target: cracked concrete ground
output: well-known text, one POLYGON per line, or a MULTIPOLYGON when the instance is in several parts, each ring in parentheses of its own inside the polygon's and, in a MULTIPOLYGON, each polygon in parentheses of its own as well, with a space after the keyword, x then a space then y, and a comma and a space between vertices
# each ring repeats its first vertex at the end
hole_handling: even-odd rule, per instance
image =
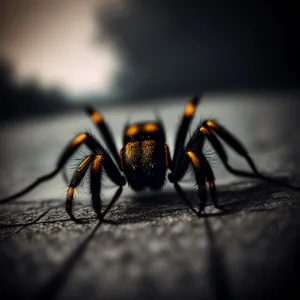
POLYGON ((238 192, 220 191, 222 201, 229 210, 226 214, 216 210, 210 204, 206 209, 206 217, 197 218, 178 198, 175 193, 163 193, 157 197, 133 204, 125 202, 114 207, 106 218, 120 223, 115 225, 103 223, 99 224, 90 208, 82 204, 78 204, 78 216, 90 220, 85 224, 76 224, 69 219, 61 201, 47 201, 39 203, 16 203, 2 206, 0 231, 1 237, 0 260, 2 292, 9 299, 51 299, 55 296, 59 299, 78 299, 84 296, 88 299, 138 299, 146 298, 167 299, 178 299, 185 296, 191 299, 231 299, 276 298, 277 294, 294 295, 298 292, 300 236, 300 217, 299 194, 289 189, 281 189, 268 183, 238 192), (160 196, 164 199, 164 203, 156 203, 160 196))
MULTIPOLYGON (((169 184, 161 193, 134 194, 126 188, 120 200, 107 215, 106 219, 116 222, 98 222, 84 193, 76 197, 76 212, 78 217, 86 220, 86 224, 74 224, 65 212, 63 200, 65 188, 60 177, 43 185, 33 192, 19 200, 0 206, 0 267, 1 299, 123 299, 235 299, 300 299, 300 261, 299 257, 300 243, 300 201, 299 192, 275 184, 252 181, 232 181, 219 164, 215 167, 219 191, 219 201, 227 207, 227 212, 221 212, 208 203, 204 215, 199 218, 184 204, 169 184)), ((10 124, 1 128, 0 137, 7 141, 1 155, 1 197, 17 191, 37 177, 52 169, 64 143, 77 131, 72 120, 38 120, 20 124, 10 124)), ((246 108, 243 123, 236 123, 229 129, 242 139, 260 168, 273 175, 286 177, 294 184, 300 185, 300 179, 297 172, 299 161, 298 147, 300 140, 299 135, 286 134, 297 126, 292 121, 295 107, 269 105, 267 101, 258 108, 252 104, 246 108), (252 107, 257 120, 254 124, 248 108, 252 107), (243 130, 253 128, 254 132, 247 136, 243 130), (266 115, 267 111, 270 115, 260 122, 259 114, 266 115), (276 127, 279 113, 282 117, 280 125, 276 127)), ((171 119, 180 114, 181 105, 175 106, 174 110, 162 107, 167 128, 172 128, 171 119)), ((225 110, 230 103, 216 105, 215 113, 220 121, 229 122, 231 114, 225 110)), ((189 177, 182 185, 195 208, 197 201, 193 183, 189 177)), ((76 118, 78 127, 87 128, 93 126, 82 116, 76 118)), ((108 115, 114 128, 120 117, 117 113, 108 111, 108 115)), ((234 103, 235 112, 240 114, 246 105, 234 103)), ((104 199, 109 199, 113 190, 108 182, 104 199)), ((232 159, 233 164, 244 167, 238 159, 232 159)), ((114 136, 120 137, 121 129, 117 129, 114 136)), ((204 106, 204 111, 210 111, 210 106, 204 106)))

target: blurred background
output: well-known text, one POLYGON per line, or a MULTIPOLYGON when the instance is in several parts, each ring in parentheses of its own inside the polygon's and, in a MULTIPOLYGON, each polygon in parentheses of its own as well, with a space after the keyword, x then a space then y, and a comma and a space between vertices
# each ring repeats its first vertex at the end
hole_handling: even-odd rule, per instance
POLYGON ((251 92, 287 91, 293 93, 299 89, 300 66, 299 45, 300 28, 295 1, 260 1, 256 0, 239 2, 209 1, 183 1, 158 0, 148 1, 128 0, 50 1, 28 0, 5 0, 1 2, 0 23, 0 84, 1 92, 0 117, 2 121, 12 118, 68 111, 72 108, 91 102, 107 105, 114 102, 147 101, 178 96, 189 96, 196 93, 251 92))

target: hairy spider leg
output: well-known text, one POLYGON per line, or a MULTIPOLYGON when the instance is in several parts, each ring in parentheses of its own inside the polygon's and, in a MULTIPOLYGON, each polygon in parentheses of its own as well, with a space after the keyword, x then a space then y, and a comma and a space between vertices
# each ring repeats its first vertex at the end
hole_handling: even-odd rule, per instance
MULTIPOLYGON (((202 176, 204 176, 205 177, 204 182, 200 187, 204 189, 205 187, 205 182, 207 182, 210 193, 211 199, 212 201, 214 206, 219 209, 224 209, 218 204, 217 199, 217 193, 215 183, 215 177, 213 171, 209 162, 203 153, 200 154, 199 159, 196 154, 191 151, 187 152, 187 153, 190 157, 193 165, 196 177, 196 181, 197 179, 197 172, 200 168, 199 163, 201 162, 202 167, 204 171, 202 176), (193 156, 191 156, 191 153, 193 153, 193 156)), ((206 194, 202 195, 204 204, 206 204, 207 199, 206 198, 206 194)), ((201 200, 201 193, 199 193, 200 198, 201 200)), ((200 208, 199 213, 200 214, 201 213, 201 209, 200 208)), ((199 207, 203 210, 204 207, 199 207)), ((199 184, 197 180, 197 182, 199 188, 199 184)))
POLYGON ((230 133, 222 126, 211 120, 205 120, 196 130, 185 148, 182 152, 179 152, 177 163, 168 178, 174 185, 176 190, 182 198, 183 192, 178 183, 187 171, 191 161, 195 175, 199 193, 200 201, 199 214, 205 205, 206 199, 206 194, 202 191, 204 176, 208 183, 210 193, 214 206, 219 209, 224 209, 218 204, 217 200, 214 175, 211 166, 203 154, 202 150, 205 139, 209 141, 215 150, 228 171, 236 175, 258 178, 268 181, 274 182, 299 191, 299 188, 290 185, 262 175, 257 169, 253 161, 241 143, 230 133), (216 134, 220 135, 223 140, 240 155, 245 158, 253 172, 253 173, 235 169, 229 165, 227 155, 225 150, 218 138, 216 134), (190 162, 186 161, 188 156, 190 162), (205 171, 201 171, 203 167, 205 171))
MULTIPOLYGON (((265 176, 258 171, 253 161, 247 152, 242 144, 230 133, 222 126, 214 121, 210 120, 206 120, 197 128, 187 145, 185 151, 189 151, 191 148, 197 155, 201 155, 202 151, 202 146, 206 137, 213 147, 223 163, 228 172, 238 176, 257 178, 267 181, 272 182, 291 188, 295 190, 300 190, 300 188, 291 185, 272 178, 265 176), (234 150, 240 155, 245 158, 253 172, 253 173, 233 168, 228 162, 227 154, 223 146, 218 138, 216 134, 220 135, 225 142, 234 150), (216 129, 218 130, 216 133, 216 129)), ((180 165, 174 172, 173 176, 178 180, 184 175, 184 171, 180 165)))
POLYGON ((114 139, 111 131, 108 125, 105 121, 101 114, 91 107, 86 107, 86 111, 90 117, 97 126, 111 154, 115 161, 118 165, 119 169, 121 167, 120 163, 119 154, 116 146, 115 139, 114 139))
POLYGON ((173 163, 173 167, 175 167, 178 161, 181 152, 183 152, 185 145, 185 141, 187 133, 194 115, 194 113, 198 104, 200 100, 200 96, 194 96, 188 103, 186 106, 184 114, 182 118, 176 134, 174 151, 173 160, 172 158, 173 163))
POLYGON ((39 178, 31 184, 19 192, 16 193, 12 195, 2 199, 0 199, 0 204, 2 204, 10 201, 22 196, 26 194, 42 183, 47 181, 51 179, 57 175, 60 170, 59 169, 55 169, 54 171, 50 173, 39 178))
MULTIPOLYGON (((102 219, 101 214, 101 200, 100 196, 101 184, 101 172, 103 167, 109 177, 116 185, 121 186, 125 185, 126 181, 110 156, 104 149, 101 144, 96 141, 93 137, 86 133, 86 143, 88 147, 92 150, 94 156, 93 160, 91 164, 91 190, 93 207, 98 217, 98 218, 102 219)), ((67 195, 67 210, 71 218, 74 217, 71 210, 72 208, 72 201, 68 201, 71 199, 69 195, 73 197, 72 191, 73 191, 75 187, 73 187, 72 181, 78 179, 82 180, 84 174, 80 177, 81 173, 81 169, 77 169, 74 174, 72 178, 71 183, 67 195)), ((64 161, 64 156, 66 152, 68 157, 74 153, 69 152, 67 147, 67 149, 60 159, 64 161)))
MULTIPOLYGON (((101 114, 94 109, 93 107, 87 106, 86 111, 89 116, 96 125, 108 148, 119 168, 121 168, 119 157, 116 145, 111 131, 108 125, 105 121, 101 114)), ((65 169, 63 169, 62 173, 64 181, 67 183, 69 182, 69 178, 68 177, 65 169)))
POLYGON ((206 178, 208 185, 209 189, 211 198, 212 201, 214 206, 219 209, 224 209, 218 204, 217 199, 217 193, 215 183, 215 177, 212 169, 210 164, 204 155, 203 154, 201 160, 205 165, 206 174, 206 178))
POLYGON ((19 192, 6 198, 0 200, 0 203, 4 203, 13 200, 26 194, 42 183, 47 181, 51 179, 56 176, 63 167, 67 161, 72 155, 79 147, 82 143, 86 143, 88 147, 90 147, 92 151, 97 148, 96 147, 92 140, 92 137, 88 138, 90 136, 86 133, 80 133, 69 143, 61 155, 57 163, 57 166, 55 170, 54 170, 50 173, 43 176, 39 178, 34 182, 30 185, 19 192))
POLYGON ((94 153, 105 153, 107 158, 105 164, 109 166, 107 172, 109 176, 114 183, 119 182, 118 175, 122 176, 121 175, 117 167, 113 161, 103 148, 90 134, 86 133, 80 133, 68 144, 58 160, 56 169, 50 173, 39 178, 30 185, 19 192, 6 198, 0 199, 0 204, 13 200, 26 194, 42 183, 47 181, 55 177, 64 166, 68 160, 82 144, 86 144, 87 147, 94 153))
POLYGON ((76 218, 73 213, 72 209, 73 205, 73 198, 74 192, 77 186, 79 185, 87 171, 88 167, 90 166, 91 162, 93 159, 93 155, 91 155, 83 159, 77 167, 73 175, 69 186, 67 191, 66 206, 66 210, 69 215, 71 219, 77 223, 82 223, 82 221, 76 218))
POLYGON ((200 164, 200 160, 196 154, 192 151, 185 151, 183 148, 178 154, 177 163, 173 164, 174 168, 169 168, 171 172, 168 176, 169 181, 174 184, 175 189, 181 198, 190 208, 198 217, 206 205, 207 199, 207 195, 205 187, 205 174, 204 165, 200 164), (181 180, 191 164, 193 168, 198 189, 199 201, 199 211, 195 210, 193 206, 180 186, 178 182, 181 180))
POLYGON ((193 211, 198 217, 199 215, 197 209, 196 211, 192 204, 188 199, 185 193, 182 189, 180 185, 176 182, 173 182, 174 186, 174 187, 176 191, 184 202, 188 205, 192 212, 193 211))
MULTIPOLYGON (((75 189, 79 185, 87 171, 90 166, 91 170, 90 178, 92 201, 94 210, 101 221, 104 218, 101 214, 101 200, 100 196, 101 186, 101 180, 102 166, 104 167, 106 172, 109 173, 112 166, 109 164, 113 161, 108 159, 108 154, 93 154, 82 160, 82 161, 78 166, 72 177, 67 193, 66 204, 66 209, 71 219, 78 223, 83 222, 74 216, 72 209, 73 205, 73 197, 75 189)), ((120 187, 125 184, 125 180, 123 176, 119 173, 113 175, 117 177, 110 178, 120 187)), ((116 201, 115 197, 112 198, 116 201)), ((120 197, 121 191, 119 195, 120 197)))
POLYGON ((101 218, 101 207, 102 205, 100 196, 101 188, 101 180, 103 161, 103 156, 99 155, 98 155, 94 157, 90 171, 90 191, 92 199, 92 202, 94 210, 99 218, 101 218))
MULTIPOLYGON (((106 215, 110 210, 115 203, 119 198, 122 193, 123 189, 123 188, 121 185, 116 191, 113 197, 102 214, 100 218, 100 220, 102 220, 103 222, 105 215, 106 217, 106 215)), ((114 225, 114 222, 113 223, 114 225)))
POLYGON ((198 149, 199 154, 198 155, 193 151, 190 150, 185 152, 181 156, 176 169, 174 169, 174 173, 169 174, 169 179, 174 185, 175 189, 181 197, 190 207, 195 213, 199 216, 205 207, 207 202, 207 198, 206 183, 207 181, 210 190, 210 194, 214 205, 218 208, 220 207, 217 205, 216 196, 216 191, 214 181, 215 180, 214 175, 209 163, 205 157, 202 153, 202 147, 201 150, 198 149), (178 182, 182 179, 183 175, 187 172, 188 168, 191 164, 195 175, 196 183, 198 188, 199 204, 199 210, 197 211, 193 208, 192 204, 188 201, 186 196, 184 192, 180 186, 178 182))
POLYGON ((300 187, 296 187, 286 183, 266 176, 262 174, 258 171, 256 166, 246 150, 242 144, 227 130, 222 126, 216 122, 211 120, 208 120, 203 122, 199 129, 194 132, 199 134, 199 130, 203 135, 205 135, 216 151, 228 172, 238 176, 250 177, 257 178, 267 181, 279 184, 295 190, 300 190, 300 187), (224 142, 225 142, 234 150, 241 156, 245 158, 253 173, 241 170, 236 169, 230 166, 226 152, 224 148, 218 139, 217 135, 221 137, 224 142))
POLYGON ((101 214, 102 205, 101 192, 101 182, 102 170, 103 166, 107 174, 111 168, 110 163, 107 159, 107 156, 96 155, 91 165, 90 178, 90 191, 92 196, 92 200, 93 208, 99 219, 102 221, 105 215, 113 204, 118 199, 122 192, 122 186, 124 186, 126 182, 124 178, 119 171, 114 174, 109 174, 113 176, 114 181, 119 187, 110 203, 107 207, 105 211, 101 214))
POLYGON ((206 179, 205 166, 197 155, 192 151, 187 151, 186 154, 189 158, 192 164, 192 165, 194 172, 197 186, 198 186, 199 203, 199 207, 198 216, 199 216, 205 207, 207 202, 207 198, 206 183, 206 179))

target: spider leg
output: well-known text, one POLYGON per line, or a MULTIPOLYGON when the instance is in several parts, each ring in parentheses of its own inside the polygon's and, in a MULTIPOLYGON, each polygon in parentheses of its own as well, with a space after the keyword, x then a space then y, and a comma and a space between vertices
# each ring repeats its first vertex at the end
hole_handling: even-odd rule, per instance
POLYGON ((102 170, 103 162, 102 164, 103 157, 100 155, 96 155, 92 163, 91 169, 90 180, 90 189, 92 198, 92 202, 94 210, 99 218, 100 218, 101 214, 101 200, 100 196, 101 188, 101 180, 102 170))
MULTIPOLYGON (((93 160, 92 165, 91 163, 90 185, 91 192, 92 198, 92 202, 94 210, 100 220, 104 218, 104 216, 108 211, 109 210, 105 210, 105 212, 101 215, 102 202, 100 194, 101 190, 101 179, 103 163, 105 159, 106 158, 101 155, 96 155, 93 160)), ((115 182, 119 185, 119 188, 115 195, 111 201, 112 205, 118 199, 121 194, 122 190, 122 186, 125 184, 124 179, 124 177, 119 173, 120 174, 116 174, 115 182)), ((110 204, 107 206, 109 207, 110 204)))
POLYGON ((245 148, 237 138, 221 125, 211 120, 206 120, 202 125, 206 128, 211 130, 215 133, 220 137, 233 149, 240 155, 245 158, 253 172, 258 175, 262 176, 257 169, 252 159, 245 148))
POLYGON ((189 158, 192 164, 195 176, 197 187, 198 185, 198 192, 200 203, 199 202, 199 207, 198 216, 199 216, 205 207, 207 202, 206 180, 205 164, 204 166, 201 161, 200 163, 200 158, 192 151, 187 151, 186 154, 189 158))
POLYGON ((204 155, 202 155, 201 160, 205 165, 206 174, 206 178, 207 180, 211 198, 212 201, 214 206, 218 209, 223 210, 223 207, 218 204, 217 197, 217 193, 215 185, 215 177, 212 169, 209 162, 208 161, 204 155))
POLYGON ((174 187, 177 192, 179 195, 189 207, 198 217, 198 213, 195 209, 190 201, 188 200, 186 195, 180 186, 177 182, 174 182, 174 187))
POLYGON ((67 193, 66 206, 66 210, 69 215, 71 219, 77 223, 82 223, 82 221, 76 218, 73 213, 72 209, 73 205, 73 197, 75 189, 80 183, 82 180, 85 174, 93 159, 93 155, 91 155, 85 158, 84 158, 78 166, 72 177, 71 182, 68 188, 67 193))
POLYGON ((102 214, 100 219, 103 220, 105 216, 110 210, 112 206, 113 206, 120 196, 123 190, 123 188, 124 187, 120 186, 115 193, 112 199, 109 203, 108 205, 102 214))
MULTIPOLYGON (((82 133, 75 137, 75 138, 71 143, 66 149, 64 153, 62 154, 58 164, 61 165, 61 164, 65 165, 66 161, 64 161, 63 157, 67 156, 67 159, 72 156, 75 151, 79 148, 81 144, 76 144, 76 139, 80 139, 79 137, 84 135, 84 133, 82 133), (72 148, 73 146, 73 150, 72 148)), ((92 135, 86 134, 87 136, 87 138, 82 137, 82 142, 85 142, 92 152, 99 148, 101 149, 103 147, 98 145, 100 144, 91 136, 92 135)), ((62 171, 62 176, 64 180, 67 184, 71 181, 70 180, 68 177, 66 170, 66 168, 61 167, 62 171)))
POLYGON ((174 167, 177 164, 180 153, 184 150, 184 146, 186 137, 189 127, 194 115, 194 112, 199 102, 200 98, 201 97, 195 96, 188 103, 185 109, 185 111, 177 131, 175 141, 175 145, 173 159, 173 163, 174 167))
POLYGON ((205 164, 200 164, 200 160, 198 156, 192 151, 188 151, 181 155, 180 159, 176 167, 173 172, 174 173, 169 174, 168 178, 170 182, 174 184, 175 189, 182 199, 186 202, 193 212, 194 212, 199 216, 205 207, 207 202, 206 179, 205 164), (195 210, 190 202, 187 198, 184 192, 178 183, 178 182, 183 176, 186 172, 191 163, 193 168, 195 176, 197 187, 198 185, 199 207, 198 211, 195 210))
MULTIPOLYGON (((111 159, 108 154, 101 154, 93 154, 84 159, 79 165, 76 170, 73 176, 67 192, 66 208, 69 215, 76 222, 80 221, 74 216, 72 210, 73 196, 75 188, 77 187, 82 180, 89 166, 91 166, 90 180, 90 184, 92 199, 93 207, 99 219, 103 219, 103 215, 101 215, 101 200, 100 196, 101 186, 101 175, 104 168, 107 173, 112 181, 121 187, 125 184, 125 179, 116 168, 117 172, 114 172, 113 168, 116 167, 111 159)), ((116 193, 112 200, 115 202, 119 197, 123 189, 117 189, 121 191, 116 193)))
MULTIPOLYGON (((59 159, 57 163, 56 169, 50 173, 43 176, 39 178, 34 182, 30 185, 19 192, 6 198, 0 199, 0 204, 8 202, 22 196, 26 194, 42 183, 51 179, 56 176, 66 163, 68 160, 82 144, 86 144, 89 149, 94 153, 106 153, 102 146, 90 135, 87 133, 81 133, 75 137, 66 147, 59 159)), ((107 154, 107 160, 111 162, 109 164, 111 167, 109 171, 111 173, 111 177, 115 178, 115 174, 120 171, 118 169, 109 156, 107 154)))
MULTIPOLYGON (((215 207, 219 209, 224 209, 217 203, 214 174, 209 163, 202 152, 203 145, 206 137, 215 150, 228 171, 236 175, 262 179, 268 181, 280 184, 296 190, 300 190, 299 186, 298 188, 272 178, 266 177, 258 171, 253 161, 250 157, 242 144, 225 129, 213 121, 207 119, 202 125, 197 128, 184 150, 180 150, 178 153, 178 158, 174 168, 168 178, 170 182, 175 183, 181 180, 188 169, 191 162, 192 164, 197 182, 200 201, 199 210, 198 214, 200 214, 206 203, 206 192, 204 184, 207 179, 212 200, 215 207), (241 170, 235 169, 229 164, 227 154, 223 146, 219 140, 217 134, 230 146, 239 154, 246 159, 252 169, 253 173, 241 170)), ((182 191, 177 184, 175 188, 182 197, 182 191)))
POLYGON ((120 169, 120 161, 119 156, 114 138, 109 127, 105 121, 101 114, 91 107, 86 107, 86 111, 91 118, 97 126, 104 140, 107 145, 109 150, 119 167, 120 169))
MULTIPOLYGON (((212 169, 208 161, 201 151, 197 148, 199 155, 192 151, 186 151, 186 157, 188 156, 190 161, 192 164, 194 171, 198 188, 198 192, 200 201, 198 217, 206 205, 207 199, 206 188, 206 180, 208 183, 210 194, 213 204, 217 209, 224 210, 224 208, 218 204, 217 199, 217 193, 215 185, 215 177, 212 169)), ((169 179, 173 180, 177 180, 182 177, 182 173, 186 171, 188 167, 189 163, 185 160, 181 158, 181 164, 178 169, 179 173, 176 174, 177 170, 175 170, 175 176, 169 176, 169 179)), ((178 191, 178 187, 174 187, 180 195, 184 191, 178 191)), ((186 199, 184 199, 187 203, 191 206, 186 199)))
POLYGON ((2 199, 0 199, 0 204, 2 204, 8 202, 24 195, 34 189, 35 187, 44 182, 47 181, 56 176, 59 171, 57 169, 52 172, 39 178, 34 182, 30 185, 19 192, 17 193, 2 199))
MULTIPOLYGON (((238 176, 257 178, 267 181, 275 183, 291 188, 295 190, 300 190, 300 187, 296 187, 281 181, 266 176, 259 172, 252 159, 242 144, 230 133, 223 127, 215 122, 210 120, 203 122, 202 126, 200 126, 199 130, 196 130, 195 134, 205 136, 209 141, 216 151, 228 172, 238 176), (245 158, 253 172, 253 173, 233 168, 228 162, 228 158, 225 150, 217 136, 218 135, 233 149, 240 155, 245 158)), ((200 138, 203 139, 203 137, 200 138)))

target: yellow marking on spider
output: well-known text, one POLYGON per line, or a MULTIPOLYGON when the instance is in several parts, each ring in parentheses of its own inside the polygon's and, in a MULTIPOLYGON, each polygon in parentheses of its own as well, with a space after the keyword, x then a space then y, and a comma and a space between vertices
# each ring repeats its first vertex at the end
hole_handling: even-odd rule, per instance
POLYGON ((87 168, 90 162, 90 161, 92 158, 93 157, 89 156, 85 158, 79 165, 77 169, 77 170, 81 171, 86 168, 87 168))
POLYGON ((191 117, 195 109, 195 105, 194 104, 190 102, 187 106, 184 114, 185 117, 191 117))
POLYGON ((199 130, 204 134, 208 134, 208 131, 205 127, 201 126, 199 130))
POLYGON ((126 135, 128 136, 132 136, 136 134, 137 132, 138 134, 139 128, 137 125, 133 125, 129 127, 126 131, 126 135))
POLYGON ((90 116, 92 119, 96 124, 100 124, 103 120, 102 116, 97 112, 93 111, 90 115, 90 116))
POLYGON ((154 167, 155 163, 153 160, 154 150, 155 152, 156 142, 153 140, 144 140, 146 141, 142 141, 142 145, 141 150, 143 164, 145 164, 149 166, 154 167))
POLYGON ((87 136, 87 134, 85 133, 83 133, 79 135, 72 141, 71 146, 75 146, 81 143, 85 140, 86 140, 87 136))
POLYGON ((101 165, 102 161, 102 157, 103 159, 102 155, 96 155, 93 161, 92 166, 92 171, 95 172, 99 172, 100 170, 101 165))
POLYGON ((193 164, 195 168, 200 168, 200 163, 199 159, 194 152, 190 151, 188 151, 187 154, 191 159, 193 164))
POLYGON ((67 200, 70 201, 72 200, 74 192, 74 189, 71 185, 68 189, 67 194, 67 200))
POLYGON ((216 122, 209 120, 205 123, 210 127, 213 128, 218 128, 219 127, 218 124, 214 123, 216 122))
POLYGON ((139 148, 138 146, 138 142, 130 142, 126 144, 125 149, 125 158, 130 161, 134 158, 135 154, 137 154, 139 148))
POLYGON ((143 128, 145 131, 150 133, 153 132, 158 131, 159 129, 158 125, 154 123, 148 123, 144 125, 143 128))

